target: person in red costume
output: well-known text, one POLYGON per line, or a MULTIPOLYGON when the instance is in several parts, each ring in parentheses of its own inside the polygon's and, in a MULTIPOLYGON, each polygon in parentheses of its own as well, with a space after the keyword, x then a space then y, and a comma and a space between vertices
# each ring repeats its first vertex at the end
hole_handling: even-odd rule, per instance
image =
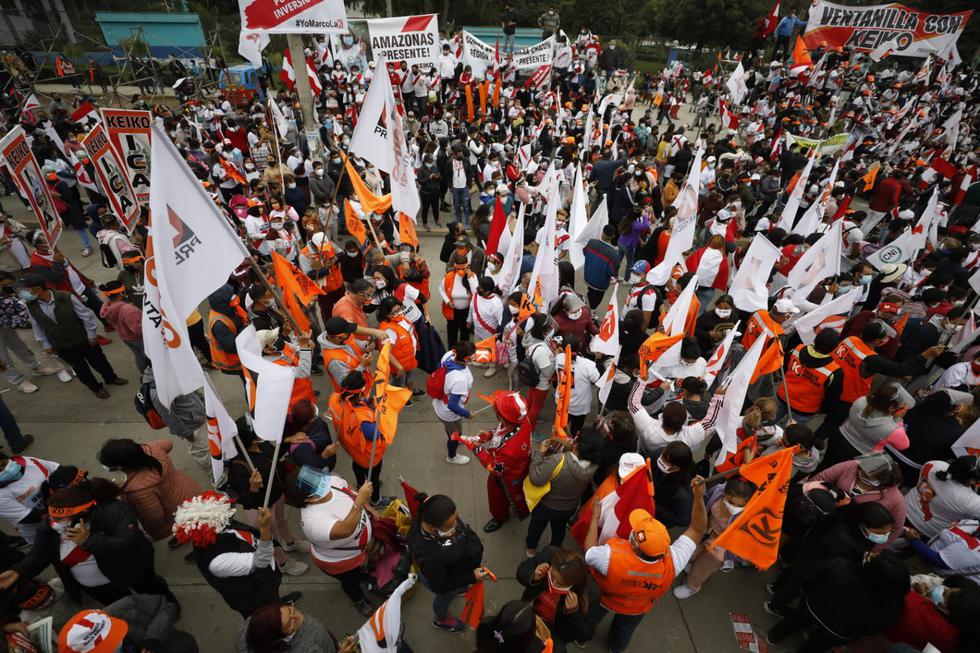
POLYGON ((530 439, 532 427, 527 418, 527 403, 518 392, 499 391, 493 395, 493 407, 500 421, 496 428, 469 436, 461 436, 460 441, 470 448, 489 473, 487 481, 487 496, 492 517, 483 527, 484 533, 498 530, 509 517, 511 507, 520 520, 530 515, 523 493, 523 482, 528 473, 530 461, 530 439))

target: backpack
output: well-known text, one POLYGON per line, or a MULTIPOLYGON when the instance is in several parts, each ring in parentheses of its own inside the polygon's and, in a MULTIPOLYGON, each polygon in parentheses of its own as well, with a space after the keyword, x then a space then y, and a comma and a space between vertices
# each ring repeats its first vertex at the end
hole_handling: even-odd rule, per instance
POLYGON ((540 381, 540 372, 535 366, 532 360, 532 350, 528 351, 524 359, 519 362, 516 368, 519 381, 523 384, 529 387, 536 387, 540 381))
POLYGON ((447 370, 445 363, 442 363, 428 378, 426 388, 427 394, 434 399, 440 400, 445 402, 448 398, 445 392, 445 385, 447 370))
POLYGON ((110 245, 111 241, 118 241, 118 247, 120 254, 124 256, 130 252, 139 252, 125 237, 120 234, 114 234, 106 238, 106 242, 99 244, 103 266, 107 268, 115 268, 119 262, 114 254, 110 245))
POLYGON ((152 401, 150 393, 151 383, 142 383, 134 398, 134 402, 136 409, 144 418, 150 427, 156 430, 162 429, 167 425, 157 410, 152 401))

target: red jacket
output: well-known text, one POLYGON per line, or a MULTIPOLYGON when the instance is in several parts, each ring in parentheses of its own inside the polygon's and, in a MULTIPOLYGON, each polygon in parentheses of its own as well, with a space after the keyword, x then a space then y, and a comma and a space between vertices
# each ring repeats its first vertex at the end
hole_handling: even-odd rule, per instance
POLYGON ((869 206, 872 211, 889 211, 897 206, 901 198, 904 194, 911 194, 912 190, 906 180, 899 180, 892 177, 888 177, 877 184, 872 192, 872 196, 869 206))

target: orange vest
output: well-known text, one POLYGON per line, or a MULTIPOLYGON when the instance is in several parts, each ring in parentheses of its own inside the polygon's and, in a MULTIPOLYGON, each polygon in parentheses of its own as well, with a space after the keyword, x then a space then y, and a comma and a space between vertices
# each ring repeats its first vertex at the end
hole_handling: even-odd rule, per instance
MULTIPOLYGON (((329 293, 334 291, 343 287, 344 283, 339 264, 336 264, 329 268, 326 275, 313 279, 325 292, 329 293)), ((311 261, 317 259, 325 263, 326 260, 336 259, 336 253, 332 243, 325 241, 322 250, 313 251, 310 245, 305 246, 301 251, 304 256, 311 261)))
MULTIPOLYGON (((337 392, 330 396, 329 406, 333 416, 334 425, 340 444, 352 459, 354 463, 363 468, 368 468, 371 461, 371 452, 373 443, 365 438, 360 425, 364 422, 375 423, 374 411, 367 405, 363 403, 354 404, 337 392)), ((375 449, 374 461, 375 465, 380 463, 387 446, 385 438, 378 433, 375 449)))
MULTIPOLYGON (((331 382, 335 393, 339 393, 341 389, 339 384, 343 381, 343 378, 335 379, 329 369, 331 360, 339 360, 345 363, 349 371, 353 371, 360 363, 360 357, 363 353, 359 347, 351 341, 347 346, 355 351, 355 356, 348 352, 346 348, 323 348, 322 351, 324 367, 331 382)), ((365 376, 366 384, 370 386, 370 376, 365 371, 365 376)))
POLYGON ((820 368, 810 368, 803 365, 800 359, 800 352, 805 346, 801 344, 794 349, 789 358, 785 373, 785 386, 781 383, 777 388, 777 395, 785 403, 789 403, 793 410, 808 414, 813 414, 819 412, 824 399, 827 381, 833 373, 839 370, 840 366, 835 362, 829 362, 820 368), (790 399, 786 401, 786 385, 789 389, 790 399))
MULTIPOLYGON (((290 411, 295 404, 304 399, 310 401, 314 406, 316 403, 316 395, 310 377, 294 377, 289 406, 290 411)), ((298 367, 299 363, 299 352, 294 350, 288 343, 281 352, 281 357, 275 361, 275 364, 286 367, 298 367)))
POLYGON ((757 338, 768 330, 770 336, 777 337, 783 334, 782 327, 772 319, 768 311, 763 309, 754 313, 750 319, 741 343, 746 349, 750 348, 757 338))
POLYGON ((872 383, 872 377, 863 377, 860 370, 863 360, 877 352, 857 336, 852 336, 842 340, 831 356, 843 372, 843 386, 841 394, 841 402, 852 403, 857 399, 865 395, 870 391, 872 383))
MULTIPOLYGON (((413 335, 409 330, 404 327, 400 321, 386 321, 379 323, 379 329, 383 330, 392 329, 396 334, 396 340, 391 349, 391 353, 402 367, 407 371, 414 369, 419 366, 416 359, 416 349, 413 340, 413 335)), ((414 326, 409 325, 409 329, 414 330, 414 326)))
MULTIPOLYGON (((456 278, 461 274, 452 269, 451 271, 446 274, 443 283, 444 289, 447 297, 452 298, 452 293, 456 278)), ((448 320, 452 320, 454 316, 454 310, 451 303, 442 302, 442 312, 444 317, 448 320)), ((469 275, 463 275, 463 284, 467 284, 468 282, 469 275)))
POLYGON ((226 326, 231 332, 237 333, 235 325, 231 318, 212 310, 209 314, 208 330, 206 335, 210 350, 212 362, 217 369, 224 371, 240 371, 242 368, 237 352, 233 353, 228 353, 221 349, 213 334, 213 328, 216 323, 220 322, 226 326))
POLYGON ((648 562, 639 558, 628 541, 620 538, 612 538, 606 544, 610 549, 610 559, 607 574, 603 575, 593 569, 592 573, 601 591, 600 603, 607 609, 619 614, 630 615, 643 615, 651 609, 656 601, 668 591, 675 578, 674 566, 669 548, 662 558, 654 562, 648 562))

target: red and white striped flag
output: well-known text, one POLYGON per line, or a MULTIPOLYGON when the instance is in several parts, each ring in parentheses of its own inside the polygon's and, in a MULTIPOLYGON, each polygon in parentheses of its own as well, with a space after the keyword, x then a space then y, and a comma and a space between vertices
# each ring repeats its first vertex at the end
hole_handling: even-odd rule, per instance
POLYGON ((532 88, 536 89, 541 87, 550 81, 552 65, 548 64, 540 67, 531 75, 525 83, 525 88, 532 88))
POLYGON ((87 124, 90 119, 94 119, 98 123, 100 119, 97 108, 91 103, 86 101, 81 104, 70 116, 69 118, 71 122, 78 123, 87 124))
POLYGON ((737 129, 739 125, 739 119, 737 115, 729 111, 724 100, 719 100, 721 120, 722 127, 729 129, 737 129))
MULTIPOLYGON (((295 83, 295 74, 291 59, 290 51, 287 48, 284 52, 280 78, 287 87, 287 88, 292 89, 295 83)), ((306 61, 306 65, 309 82, 311 89, 315 94, 319 95, 322 90, 319 77, 313 64, 312 57, 307 57, 306 61)))

